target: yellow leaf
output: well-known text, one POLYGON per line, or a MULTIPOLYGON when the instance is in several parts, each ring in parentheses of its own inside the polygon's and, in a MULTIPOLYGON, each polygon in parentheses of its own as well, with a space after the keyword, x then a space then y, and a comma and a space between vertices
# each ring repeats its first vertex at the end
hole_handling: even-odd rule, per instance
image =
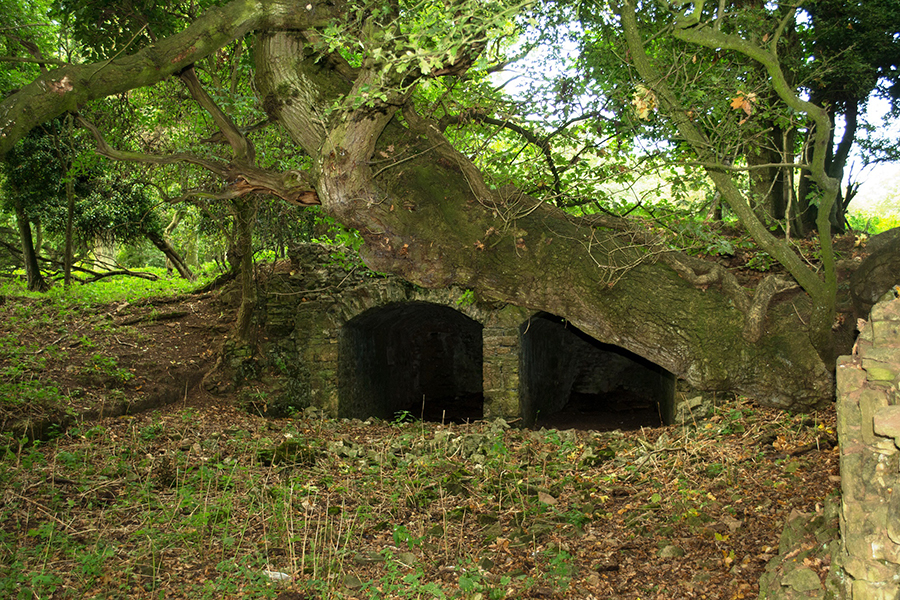
POLYGON ((643 85, 639 85, 635 87, 635 92, 632 99, 632 103, 639 119, 648 120, 650 113, 657 107, 657 101, 654 93, 643 85))

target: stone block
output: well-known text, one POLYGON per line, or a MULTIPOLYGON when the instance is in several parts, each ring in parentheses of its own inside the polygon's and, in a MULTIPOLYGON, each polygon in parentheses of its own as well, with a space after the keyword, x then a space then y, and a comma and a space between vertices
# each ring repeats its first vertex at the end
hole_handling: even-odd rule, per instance
POLYGON ((886 492, 891 499, 888 501, 890 518, 887 525, 887 534, 889 539, 896 544, 900 544, 900 489, 892 487, 886 492))
POLYGON ((875 382, 892 383, 900 371, 900 365, 893 362, 886 362, 867 357, 862 357, 862 365, 866 372, 868 381, 875 382))
POLYGON ((320 346, 315 350, 316 357, 316 361, 321 362, 327 362, 336 363, 338 359, 338 344, 335 342, 329 344, 320 346))
POLYGON ((486 347, 488 344, 499 347, 518 347, 519 343, 519 335, 496 335, 498 336, 484 337, 486 347))
MULTIPOLYGON (((878 582, 890 582, 894 577, 896 570, 890 565, 886 565, 876 561, 860 558, 851 551, 849 556, 844 557, 843 566, 845 571, 857 581, 863 581, 871 583, 878 582)), ((855 596, 853 597, 867 600, 869 596, 855 596)))
POLYGON ((846 475, 841 477, 841 488, 843 499, 843 513, 845 519, 850 519, 858 513, 848 506, 854 506, 866 498, 866 492, 865 487, 857 476, 849 475, 860 473, 864 457, 859 453, 853 453, 841 456, 840 463, 840 471, 846 475))
MULTIPOLYGON (((787 573, 782 580, 782 585, 789 588, 794 591, 807 594, 815 591, 822 590, 821 582, 817 573, 811 569, 803 566, 802 568, 794 569, 787 573)), ((819 598, 821 595, 808 596, 808 597, 819 598)))
POLYGON ((873 419, 873 425, 875 433, 880 436, 894 438, 896 444, 900 447, 900 406, 885 406, 876 410, 873 419))
POLYGON ((851 592, 853 600, 896 600, 900 599, 900 589, 897 585, 886 582, 876 582, 854 580, 852 583, 851 592))
POLYGON ((839 397, 843 396, 864 386, 867 380, 867 376, 866 372, 862 370, 859 364, 854 358, 848 357, 839 357, 836 374, 837 392, 839 397))
POLYGON ((869 321, 881 321, 900 320, 900 298, 896 298, 886 302, 879 302, 872 308, 869 321))
POLYGON ((873 345, 873 347, 865 353, 865 358, 871 359, 876 361, 896 364, 898 363, 897 348, 886 346, 873 345))
POLYGON ((886 563, 893 566, 895 574, 895 579, 900 573, 900 546, 888 538, 882 534, 883 544, 879 549, 878 558, 886 563))
POLYGON ((837 423, 839 440, 846 435, 851 439, 858 436, 858 428, 860 427, 861 417, 860 408, 856 397, 840 396, 837 400, 837 423))
POLYGON ((874 432, 874 415, 878 409, 888 406, 888 396, 885 389, 871 388, 867 388, 859 391, 860 421, 862 442, 872 445, 877 443, 877 439, 874 432))
POLYGON ((892 320, 890 321, 876 321, 871 324, 872 332, 872 340, 875 346, 880 347, 892 347, 896 348, 900 343, 900 320, 892 320))
POLYGON ((486 392, 483 407, 485 419, 491 419, 500 418, 511 419, 519 417, 519 409, 518 394, 512 394, 508 392, 486 392))
POLYGON ((874 336, 871 324, 866 324, 863 328, 859 333, 858 340, 858 346, 861 350, 864 342, 867 348, 871 348, 874 336))

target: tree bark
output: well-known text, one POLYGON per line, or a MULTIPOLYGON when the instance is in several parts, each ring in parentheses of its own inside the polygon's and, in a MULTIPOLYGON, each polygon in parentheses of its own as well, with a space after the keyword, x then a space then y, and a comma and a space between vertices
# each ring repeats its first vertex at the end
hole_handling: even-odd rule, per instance
POLYGON ((74 183, 71 177, 68 177, 65 185, 67 200, 67 209, 65 233, 64 266, 64 284, 67 288, 71 283, 72 273, 72 267, 74 260, 74 222, 75 200, 74 183))
POLYGON ((765 128, 765 134, 760 134, 761 142, 748 145, 745 157, 751 169, 749 173, 750 183, 750 194, 755 203, 754 207, 761 221, 782 221, 786 215, 785 192, 786 168, 770 165, 786 163, 782 146, 785 133, 770 121, 765 128))
POLYGON ((326 26, 334 19, 340 18, 346 9, 344 2, 320 2, 298 3, 291 0, 234 0, 222 6, 210 8, 185 30, 144 48, 135 53, 92 64, 70 65, 44 73, 34 81, 0 102, 0 159, 31 129, 68 111, 77 112, 78 108, 90 101, 152 85, 168 77, 179 73, 197 61, 214 53, 224 46, 256 29, 279 28, 300 30, 326 26))
POLYGON ((249 343, 251 334, 253 314, 256 304, 256 292, 253 271, 252 231, 257 208, 258 200, 256 196, 251 195, 250 197, 237 199, 233 202, 236 225, 236 236, 235 245, 238 255, 237 259, 241 286, 241 298, 235 328, 235 338, 240 343, 249 343))
POLYGON ((400 126, 390 105, 373 110, 360 109, 335 119, 326 130, 314 117, 333 102, 331 94, 346 91, 350 83, 312 58, 281 69, 302 51, 302 39, 290 33, 267 35, 256 48, 256 58, 270 67, 256 81, 272 117, 279 119, 317 164, 317 188, 324 211, 360 231, 366 242, 361 255, 373 270, 391 272, 428 288, 453 284, 473 289, 482 300, 509 303, 561 316, 602 342, 620 346, 657 363, 698 388, 736 390, 770 406, 808 408, 831 400, 832 388, 830 368, 820 359, 794 309, 809 313, 809 298, 795 293, 791 300, 771 307, 757 342, 744 339, 748 316, 716 285, 701 290, 663 263, 667 252, 645 244, 637 235, 617 230, 598 220, 578 219, 511 188, 489 191, 472 163, 449 145, 435 124, 422 120, 408 109, 400 126))

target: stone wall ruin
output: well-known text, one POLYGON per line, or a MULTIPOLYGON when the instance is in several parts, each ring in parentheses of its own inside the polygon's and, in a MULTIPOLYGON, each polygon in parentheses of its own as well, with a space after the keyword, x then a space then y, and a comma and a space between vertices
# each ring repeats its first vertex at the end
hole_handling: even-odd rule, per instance
POLYGON ((873 307, 868 320, 862 325, 853 355, 839 358, 837 369, 838 436, 841 454, 841 549, 840 564, 843 571, 843 597, 855 600, 900 598, 900 300, 891 292, 873 307))
POLYGON ((841 490, 840 498, 829 498, 820 513, 812 515, 797 514, 787 523, 781 540, 779 556, 771 560, 760 583, 759 599, 772 600, 816 599, 875 600, 900 600, 900 300, 891 291, 874 305, 867 321, 860 319, 858 340, 851 356, 840 357, 837 362, 836 384, 837 432, 839 441, 841 490), (820 565, 828 565, 824 576, 820 565))
POLYGON ((311 243, 293 249, 291 272, 276 271, 267 276, 260 290, 259 310, 267 362, 280 366, 278 386, 285 402, 295 407, 315 406, 335 417, 393 419, 400 414, 441 422, 498 418, 521 419, 525 425, 551 425, 554 413, 564 422, 574 414, 576 421, 583 421, 586 413, 606 411, 614 415, 627 415, 634 423, 622 421, 621 427, 659 424, 672 421, 675 379, 669 372, 619 348, 602 344, 554 316, 510 305, 488 306, 476 303, 464 289, 423 289, 395 277, 373 275, 336 248, 311 243))

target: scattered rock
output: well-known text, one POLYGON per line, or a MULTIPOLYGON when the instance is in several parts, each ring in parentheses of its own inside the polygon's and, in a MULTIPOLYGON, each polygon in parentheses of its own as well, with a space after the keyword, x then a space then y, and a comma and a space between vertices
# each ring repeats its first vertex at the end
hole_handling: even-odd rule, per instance
POLYGON ((351 590, 356 590, 362 588, 364 584, 358 577, 352 574, 346 574, 343 578, 343 585, 347 588, 351 590))
POLYGON ((373 551, 357 553, 352 559, 353 562, 357 564, 371 564, 385 561, 385 557, 381 554, 373 551))
POLYGON ((685 552, 682 548, 674 545, 667 545, 658 551, 657 556, 660 558, 678 558, 684 556, 685 552))
POLYGON ((782 581, 782 586, 788 587, 797 592, 809 592, 817 590, 822 590, 821 582, 817 573, 809 568, 800 568, 787 573, 782 581))

